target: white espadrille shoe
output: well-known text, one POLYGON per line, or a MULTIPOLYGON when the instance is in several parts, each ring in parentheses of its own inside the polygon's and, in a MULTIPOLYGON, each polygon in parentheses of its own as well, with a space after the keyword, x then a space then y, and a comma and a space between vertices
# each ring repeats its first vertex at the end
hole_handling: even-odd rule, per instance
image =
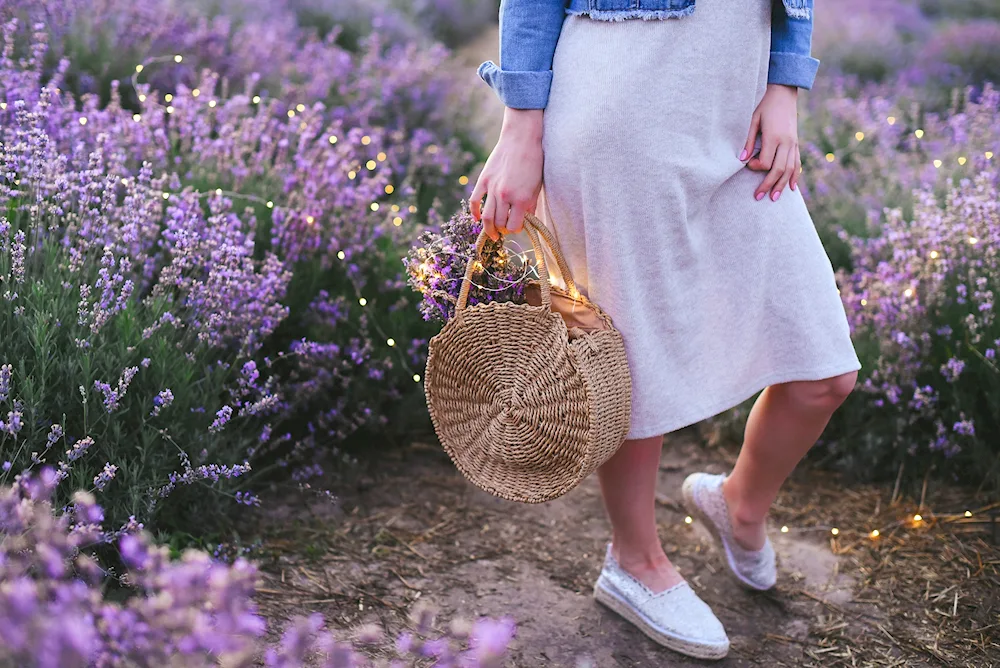
POLYGON ((719 545, 724 555, 726 564, 733 575, 746 587, 762 591, 770 589, 775 585, 777 577, 775 553, 769 537, 761 550, 748 550, 737 544, 733 537, 727 504, 723 495, 722 484, 727 476, 695 472, 687 477, 681 487, 686 508, 694 516, 704 523, 719 545))
POLYGON ((687 582, 682 582, 657 594, 623 569, 613 557, 610 542, 607 546, 603 568, 594 588, 594 598, 635 625, 657 643, 688 656, 704 659, 721 659, 728 654, 729 641, 723 626, 706 603, 700 599, 687 582))

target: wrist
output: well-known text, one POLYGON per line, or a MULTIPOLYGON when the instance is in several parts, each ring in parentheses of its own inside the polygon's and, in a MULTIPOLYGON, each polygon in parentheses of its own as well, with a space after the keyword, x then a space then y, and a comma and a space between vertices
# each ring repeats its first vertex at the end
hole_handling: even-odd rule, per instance
POLYGON ((793 85, 773 83, 767 83, 767 90, 770 91, 775 90, 780 91, 786 94, 790 94, 797 99, 799 87, 793 85))
POLYGON ((517 109, 506 107, 500 134, 512 134, 522 137, 540 140, 542 135, 543 119, 543 109, 517 109))

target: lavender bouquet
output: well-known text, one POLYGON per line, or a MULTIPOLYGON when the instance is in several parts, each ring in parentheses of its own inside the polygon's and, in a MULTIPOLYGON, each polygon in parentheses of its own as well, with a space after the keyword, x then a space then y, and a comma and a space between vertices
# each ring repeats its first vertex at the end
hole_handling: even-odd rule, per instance
MULTIPOLYGON (((418 308, 426 321, 447 322, 453 315, 467 264, 474 251, 476 240, 482 228, 481 223, 474 220, 468 208, 468 202, 463 200, 461 207, 450 219, 439 226, 440 231, 430 228, 422 232, 404 260, 408 276, 407 284, 424 296, 418 308)), ((502 240, 494 242, 487 240, 473 276, 468 305, 494 301, 524 302, 524 288, 528 272, 525 253, 513 253, 502 240)))

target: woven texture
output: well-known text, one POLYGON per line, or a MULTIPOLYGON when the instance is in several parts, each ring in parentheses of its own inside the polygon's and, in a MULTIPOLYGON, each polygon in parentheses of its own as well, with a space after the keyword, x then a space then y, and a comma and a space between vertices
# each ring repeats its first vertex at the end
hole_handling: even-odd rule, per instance
POLYGON ((524 223, 536 252, 542 305, 490 302, 466 308, 470 282, 486 236, 481 234, 467 268, 454 317, 430 340, 424 386, 427 404, 438 438, 460 472, 478 487, 496 496, 514 501, 538 503, 557 498, 575 487, 617 451, 629 429, 631 397, 630 377, 622 338, 605 313, 577 292, 558 246, 538 219, 528 213, 524 223), (571 337, 562 317, 551 310, 552 292, 570 298, 596 313, 606 328, 571 337), (566 282, 566 290, 551 285, 541 239, 545 241, 566 282))

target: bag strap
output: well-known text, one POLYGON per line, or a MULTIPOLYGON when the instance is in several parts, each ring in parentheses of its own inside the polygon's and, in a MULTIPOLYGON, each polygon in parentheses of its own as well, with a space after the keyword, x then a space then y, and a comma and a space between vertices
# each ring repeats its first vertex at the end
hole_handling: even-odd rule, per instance
MULTIPOLYGON (((534 214, 526 213, 524 217, 524 226, 532 243, 539 272, 542 304, 551 310, 550 276, 544 254, 544 248, 540 240, 544 240, 551 252, 570 293, 576 296, 577 290, 566 260, 557 241, 543 223, 534 214)), ((466 306, 471 285, 471 280, 481 256, 487 238, 485 225, 477 237, 473 253, 468 262, 456 306, 456 313, 461 312, 466 306)))

